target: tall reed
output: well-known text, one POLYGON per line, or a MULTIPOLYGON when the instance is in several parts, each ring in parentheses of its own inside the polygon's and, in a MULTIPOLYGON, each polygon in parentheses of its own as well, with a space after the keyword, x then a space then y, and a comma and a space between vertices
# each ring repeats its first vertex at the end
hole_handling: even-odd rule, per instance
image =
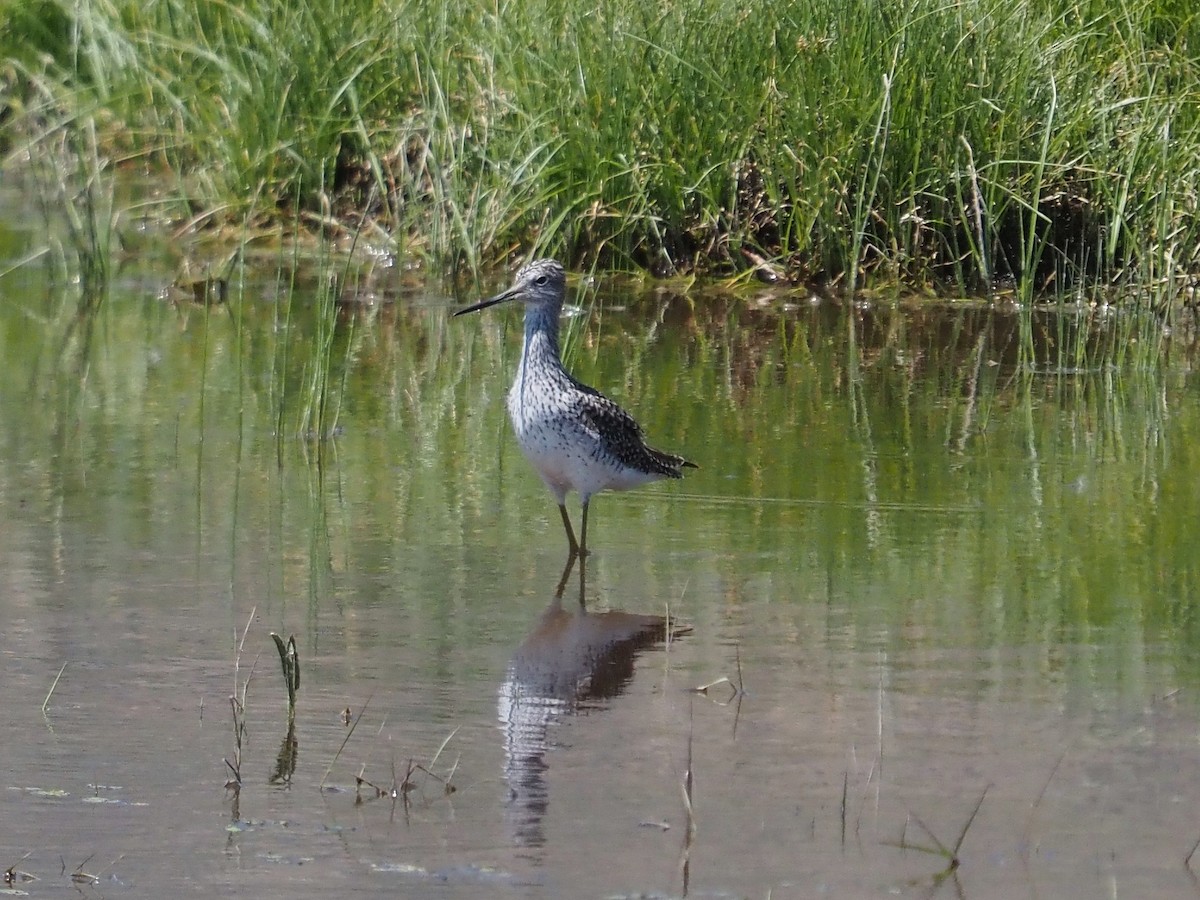
POLYGON ((859 287, 865 279, 967 292, 1016 284, 1025 303, 1038 294, 1136 285, 1166 304, 1185 297, 1200 261, 1197 191, 1200 147, 1200 20, 1186 0, 825 0, 783 5, 768 0, 586 3, 576 0, 492 3, 362 0, 258 0, 236 5, 207 0, 41 2, 14 13, 0 47, 13 72, 10 111, 29 95, 27 72, 35 55, 73 115, 94 118, 106 140, 148 161, 171 182, 179 220, 194 221, 197 210, 235 219, 260 197, 268 210, 353 218, 366 209, 391 234, 395 251, 469 268, 532 248, 610 267, 642 266, 660 274, 699 267, 734 272, 765 256, 793 275, 859 287))

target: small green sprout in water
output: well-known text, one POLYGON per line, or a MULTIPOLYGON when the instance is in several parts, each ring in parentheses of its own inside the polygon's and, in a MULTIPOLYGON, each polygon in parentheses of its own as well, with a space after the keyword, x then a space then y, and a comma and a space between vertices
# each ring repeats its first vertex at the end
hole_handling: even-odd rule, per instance
POLYGON ((300 685, 300 665, 294 635, 290 636, 286 644, 278 634, 272 632, 270 636, 275 643, 280 658, 283 675, 288 696, 289 721, 294 721, 295 716, 296 694, 300 685))

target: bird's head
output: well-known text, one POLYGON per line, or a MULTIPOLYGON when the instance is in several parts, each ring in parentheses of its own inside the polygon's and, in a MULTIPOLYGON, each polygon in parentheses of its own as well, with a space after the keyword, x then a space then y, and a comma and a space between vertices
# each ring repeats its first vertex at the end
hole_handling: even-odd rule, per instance
POLYGON ((541 306, 546 307, 561 306, 565 293, 565 271, 561 264, 552 259, 541 259, 529 263, 518 270, 511 286, 498 294, 457 311, 455 316, 477 311, 501 303, 512 300, 520 300, 530 306, 541 306))

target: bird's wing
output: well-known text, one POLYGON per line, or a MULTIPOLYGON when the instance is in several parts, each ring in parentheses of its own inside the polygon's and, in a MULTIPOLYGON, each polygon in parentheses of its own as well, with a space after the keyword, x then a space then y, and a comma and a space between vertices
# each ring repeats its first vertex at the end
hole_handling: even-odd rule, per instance
POLYGON ((641 428, 630 414, 613 401, 596 391, 588 397, 581 410, 581 419, 588 432, 606 449, 623 462, 632 462, 627 457, 627 451, 644 445, 641 428))
POLYGON ((596 391, 589 397, 580 417, 585 427, 607 452, 624 465, 650 473, 655 472, 663 476, 679 478, 679 465, 688 464, 682 458, 650 448, 645 442, 643 431, 631 415, 614 402, 596 391))

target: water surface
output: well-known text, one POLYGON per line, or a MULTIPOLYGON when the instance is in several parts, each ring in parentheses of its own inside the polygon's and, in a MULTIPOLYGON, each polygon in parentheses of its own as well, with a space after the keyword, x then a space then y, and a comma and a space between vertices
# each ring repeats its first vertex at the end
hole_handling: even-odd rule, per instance
MULTIPOLYGON (((517 451, 502 406, 521 337, 516 309, 450 321, 462 298, 385 273, 365 309, 335 308, 319 278, 293 283, 284 266, 249 268, 221 307, 170 299, 171 270, 128 262, 88 314, 52 266, 27 265, 0 279, 0 704, 6 713, 0 805, 0 868, 15 867, 13 889, 39 896, 75 885, 96 895, 530 897, 1193 896, 1197 885, 1183 861, 1199 836, 1200 666, 1197 614, 1200 406, 1187 350, 1178 339, 1165 366, 1144 367, 1133 343, 1157 332, 1127 316, 1080 308, 1021 316, 1000 306, 815 302, 805 295, 580 289, 567 343, 571 367, 636 413, 654 442, 701 463, 684 481, 594 499, 587 566, 564 574, 565 540, 551 499, 517 451), (293 730, 271 632, 296 636, 302 676, 293 730), (246 698, 240 763, 229 699, 246 698), (1134 348, 1118 366, 1094 363, 1113 341, 1134 348), (953 874, 934 841, 952 849, 969 822, 953 874), (677 632, 667 643, 658 617, 670 614, 677 632)), ((38 236, 8 225, 3 255, 12 261, 37 248, 38 236)))

